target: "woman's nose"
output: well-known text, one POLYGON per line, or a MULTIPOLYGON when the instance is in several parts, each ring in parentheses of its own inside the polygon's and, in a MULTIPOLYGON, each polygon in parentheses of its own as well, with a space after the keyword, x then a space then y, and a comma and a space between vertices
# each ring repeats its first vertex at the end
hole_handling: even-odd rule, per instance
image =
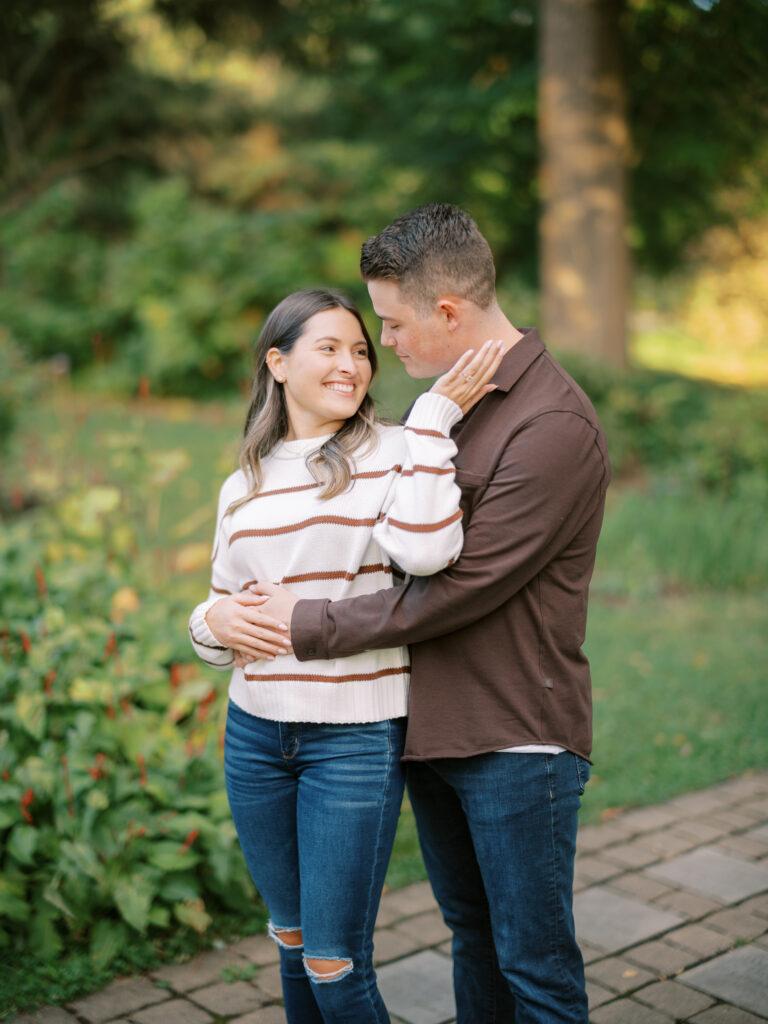
POLYGON ((340 355, 337 364, 338 372, 350 376, 354 375, 355 369, 353 360, 350 356, 340 355))

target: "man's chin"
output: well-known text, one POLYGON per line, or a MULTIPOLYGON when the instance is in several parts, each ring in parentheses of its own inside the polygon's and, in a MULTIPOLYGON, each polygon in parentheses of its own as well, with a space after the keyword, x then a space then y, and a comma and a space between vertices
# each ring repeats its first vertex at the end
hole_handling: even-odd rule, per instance
POLYGON ((428 379, 436 376, 436 373, 425 367, 415 363, 410 358, 407 360, 401 360, 402 365, 407 375, 413 379, 428 379))

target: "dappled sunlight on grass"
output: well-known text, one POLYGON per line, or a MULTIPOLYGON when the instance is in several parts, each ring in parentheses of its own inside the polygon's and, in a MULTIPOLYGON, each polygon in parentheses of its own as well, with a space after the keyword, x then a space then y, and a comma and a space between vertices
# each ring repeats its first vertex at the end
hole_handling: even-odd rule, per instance
POLYGON ((741 346, 734 344, 734 340, 726 335, 704 340, 695 338, 673 327, 638 332, 633 338, 631 344, 631 356, 637 365, 653 370, 678 373, 695 378, 744 387, 768 387, 768 340, 761 346, 741 346))

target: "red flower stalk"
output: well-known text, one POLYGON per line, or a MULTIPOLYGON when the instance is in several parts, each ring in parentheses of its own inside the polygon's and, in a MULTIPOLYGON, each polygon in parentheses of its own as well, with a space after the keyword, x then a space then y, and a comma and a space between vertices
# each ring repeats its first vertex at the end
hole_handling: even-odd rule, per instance
POLYGON ((115 632, 113 630, 110 634, 106 642, 104 650, 104 657, 109 658, 117 653, 117 641, 115 632))
POLYGON ((20 802, 21 813, 26 822, 30 824, 34 824, 32 816, 28 809, 34 800, 34 791, 30 788, 28 788, 21 797, 20 802))
POLYGON ((45 578, 42 569, 39 565, 35 565, 34 571, 38 595, 43 598, 47 596, 48 590, 45 578))
POLYGON ((105 772, 103 766, 106 761, 106 756, 103 752, 98 752, 95 757, 93 766, 88 770, 91 777, 95 780, 105 777, 105 772))
POLYGON ((29 635, 25 632, 21 630, 20 636, 22 647, 25 653, 28 654, 30 653, 32 646, 31 641, 29 635))
POLYGON ((136 758, 140 773, 140 785, 143 787, 147 785, 147 775, 145 758, 142 754, 138 754, 136 758))
POLYGON ((199 836, 199 830, 191 830, 187 835, 182 845, 182 850, 189 850, 199 836))
POLYGON ((44 678, 44 683, 45 693, 49 696, 53 691, 53 684, 57 676, 57 669, 51 669, 44 678))
POLYGON ((182 681, 181 666, 177 663, 171 663, 169 670, 169 677, 171 688, 176 690, 182 681))
POLYGON ((61 761, 63 772, 63 777, 69 816, 74 817, 75 815, 74 797, 69 774, 68 759, 66 754, 62 754, 61 761))

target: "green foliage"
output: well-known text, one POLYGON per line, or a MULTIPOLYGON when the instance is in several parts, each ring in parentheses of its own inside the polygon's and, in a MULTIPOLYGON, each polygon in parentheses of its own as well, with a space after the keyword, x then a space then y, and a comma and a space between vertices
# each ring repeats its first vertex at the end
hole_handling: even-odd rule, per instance
MULTIPOLYGON (((407 0, 294 0, 290 4, 269 0, 260 5, 259 33, 247 33, 252 7, 244 0, 227 5, 228 18, 212 16, 210 4, 189 0, 182 8, 168 0, 164 7, 227 39, 243 38, 294 66, 314 91, 313 108, 287 107, 277 115, 289 140, 354 139, 375 146, 380 156, 364 183, 384 209, 403 172, 410 172, 411 196, 400 207, 431 200, 455 201, 473 210, 492 243, 502 269, 535 275, 538 208, 537 97, 537 45, 541 5, 531 2, 432 0, 415 6, 407 0)), ((666 270, 678 262, 688 243, 714 222, 734 213, 733 192, 724 195, 724 185, 746 184, 749 197, 763 193, 759 179, 748 182, 748 169, 764 148, 768 123, 768 89, 764 68, 768 29, 764 0, 721 1, 704 6, 689 0, 630 0, 624 5, 605 5, 606 18, 620 9, 632 149, 631 176, 633 239, 637 262, 655 270, 666 270)))
POLYGON ((607 434, 611 459, 616 473, 626 475, 642 470, 666 470, 671 467, 691 485, 724 492, 733 491, 740 479, 754 475, 768 480, 768 393, 724 387, 675 375, 638 370, 620 374, 605 366, 568 355, 561 359, 592 400, 607 434))
POLYGON ((16 426, 18 415, 24 403, 29 401, 36 392, 39 385, 38 375, 28 363, 21 349, 13 341, 6 330, 0 328, 0 456, 7 455, 12 435, 16 426))
MULTIPOLYGON (((358 289, 357 261, 361 239, 401 211, 427 199, 456 201, 471 208, 494 247, 502 277, 535 281, 537 261, 538 184, 536 39, 540 4, 430 0, 415 7, 404 0, 297 0, 211 4, 196 0, 143 0, 135 4, 101 4, 91 0, 46 0, 30 12, 24 0, 9 0, 0 51, 4 120, 0 182, 0 319, 34 359, 66 352, 75 368, 97 364, 101 380, 128 391, 140 381, 161 393, 204 393, 242 380, 248 342, 268 308, 293 289, 322 282, 358 289)), ((678 263, 689 242, 721 219, 751 216, 762 190, 768 103, 763 63, 768 29, 764 0, 698 5, 691 0, 629 0, 622 19, 633 147, 633 233, 638 262, 658 271, 678 263)))
MULTIPOLYGON (((337 240, 312 229, 319 214, 309 207, 278 218, 264 212, 242 213, 194 196, 183 178, 168 178, 162 181, 135 180, 122 199, 127 231, 113 240, 99 239, 88 227, 89 196, 76 181, 60 185, 15 215, 7 217, 0 228, 0 244, 8 253, 0 288, 0 317, 37 357, 67 353, 76 369, 95 359, 97 375, 121 390, 133 390, 143 377, 153 391, 169 394, 189 394, 233 387, 248 375, 250 348, 265 313, 291 290, 338 277, 337 240)), ((354 243, 349 268, 353 273, 358 249, 354 243)))
POLYGON ((670 473, 650 478, 645 486, 620 489, 610 496, 609 508, 601 536, 594 593, 611 598, 709 590, 754 592, 768 589, 768 477, 756 473, 737 478, 729 494, 707 491, 670 473))
POLYGON ((106 968, 136 936, 150 937, 184 929, 205 933, 214 912, 253 917, 253 894, 224 795, 212 681, 189 663, 182 611, 149 589, 136 563, 135 536, 126 524, 119 490, 103 485, 70 496, 48 511, 32 513, 5 526, 0 541, 0 620, 4 625, 0 658, 0 944, 11 957, 24 952, 45 959, 85 945, 96 969, 106 968))
POLYGON ((628 101, 634 158, 632 172, 634 242, 640 261, 653 270, 665 272, 677 265, 688 244, 714 223, 732 220, 735 213, 747 214, 755 201, 764 203, 763 169, 768 121, 768 82, 763 69, 768 42, 768 18, 764 0, 717 0, 705 9, 693 0, 629 0, 624 27, 628 101))

